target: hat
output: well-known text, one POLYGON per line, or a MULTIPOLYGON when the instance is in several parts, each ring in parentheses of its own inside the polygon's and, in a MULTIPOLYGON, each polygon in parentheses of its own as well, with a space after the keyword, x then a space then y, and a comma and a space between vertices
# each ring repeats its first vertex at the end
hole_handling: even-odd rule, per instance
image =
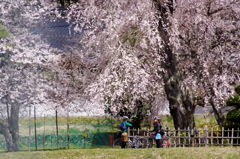
POLYGON ((161 119, 157 116, 156 117, 155 115, 154 120, 156 119, 158 120, 161 119))
POLYGON ((123 116, 123 119, 129 119, 128 116, 123 116))

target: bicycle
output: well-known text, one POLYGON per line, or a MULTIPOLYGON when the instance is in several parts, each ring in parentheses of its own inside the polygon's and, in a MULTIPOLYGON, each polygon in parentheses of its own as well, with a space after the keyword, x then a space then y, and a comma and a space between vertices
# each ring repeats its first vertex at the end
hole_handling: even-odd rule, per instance
MULTIPOLYGON (((161 136, 160 143, 161 143, 161 147, 165 148, 166 147, 171 147, 171 143, 174 143, 175 145, 175 138, 168 136, 161 136)), ((149 143, 149 147, 153 147, 153 143, 155 139, 155 135, 151 134, 151 137, 150 135, 151 142, 149 143)))
MULTIPOLYGON (((149 143, 148 139, 139 137, 137 135, 135 136, 128 136, 128 142, 126 144, 126 148, 147 148, 149 147, 149 143)), ((117 138, 114 142, 112 147, 115 148, 121 148, 122 141, 120 137, 118 140, 117 138)))

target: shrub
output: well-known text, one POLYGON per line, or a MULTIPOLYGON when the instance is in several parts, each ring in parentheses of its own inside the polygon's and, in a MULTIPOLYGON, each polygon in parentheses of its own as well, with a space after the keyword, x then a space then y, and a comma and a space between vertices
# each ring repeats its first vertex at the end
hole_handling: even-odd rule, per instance
POLYGON ((240 122, 240 109, 233 109, 235 110, 231 110, 231 111, 227 113, 227 115, 226 119, 233 122, 240 122))
POLYGON ((228 99, 226 101, 227 106, 237 106, 235 107, 240 108, 240 96, 234 95, 235 96, 231 97, 228 99))
POLYGON ((236 106, 236 108, 235 109, 228 112, 226 117, 226 121, 225 122, 224 127, 229 128, 239 128, 240 124, 240 85, 239 85, 234 89, 236 93, 237 94, 239 95, 235 95, 232 97, 228 98, 228 100, 226 100, 227 107, 228 106, 236 106))
POLYGON ((236 93, 240 96, 240 85, 236 86, 238 87, 234 87, 236 88, 234 89, 236 93))
POLYGON ((234 122, 227 120, 226 120, 224 124, 224 127, 226 130, 229 129, 231 130, 233 127, 236 131, 240 126, 240 123, 234 122))

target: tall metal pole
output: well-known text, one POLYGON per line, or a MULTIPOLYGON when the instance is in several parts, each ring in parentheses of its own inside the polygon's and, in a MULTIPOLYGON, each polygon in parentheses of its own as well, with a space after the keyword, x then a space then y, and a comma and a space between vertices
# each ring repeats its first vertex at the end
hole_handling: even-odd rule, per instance
POLYGON ((56 117, 56 130, 57 144, 57 148, 59 148, 59 144, 58 131, 58 117, 57 106, 55 111, 56 117))
POLYGON ((70 147, 70 139, 69 126, 69 119, 70 121, 69 117, 69 113, 68 111, 67 118, 67 132, 68 146, 68 150, 70 147))
POLYGON ((30 152, 31 142, 31 104, 30 106, 28 102, 29 108, 29 135, 28 144, 29 150, 30 152))
POLYGON ((46 118, 44 113, 44 125, 43 138, 43 151, 45 147, 44 148, 45 144, 45 128, 46 118))
POLYGON ((36 106, 34 106, 34 122, 35 136, 35 150, 37 150, 37 136, 36 123, 36 106))

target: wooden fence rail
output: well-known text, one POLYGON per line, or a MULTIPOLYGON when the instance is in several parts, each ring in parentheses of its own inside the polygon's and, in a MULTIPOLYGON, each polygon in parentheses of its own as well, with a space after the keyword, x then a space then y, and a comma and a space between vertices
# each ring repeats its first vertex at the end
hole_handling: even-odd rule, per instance
MULTIPOLYGON (((225 129, 223 128, 219 130, 214 130, 213 128, 209 129, 206 125, 203 129, 184 129, 172 130, 168 129, 164 130, 165 134, 165 137, 169 138, 169 142, 171 143, 170 147, 197 147, 206 146, 204 147, 211 146, 240 146, 240 132, 239 127, 236 131, 236 129, 225 129)), ((137 129, 139 130, 129 130, 129 135, 133 136, 139 134, 139 136, 146 137, 151 139, 150 135, 147 130, 141 130, 137 129)))

